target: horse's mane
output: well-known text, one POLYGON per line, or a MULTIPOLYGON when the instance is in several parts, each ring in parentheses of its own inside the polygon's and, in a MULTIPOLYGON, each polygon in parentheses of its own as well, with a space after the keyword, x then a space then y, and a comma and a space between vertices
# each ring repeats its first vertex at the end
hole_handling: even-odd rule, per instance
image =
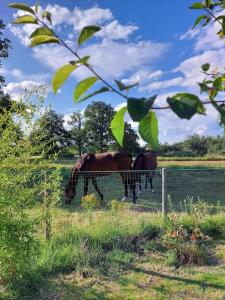
POLYGON ((135 169, 138 161, 140 157, 144 155, 144 153, 142 152, 140 153, 139 153, 135 160, 133 164, 133 169, 135 169))

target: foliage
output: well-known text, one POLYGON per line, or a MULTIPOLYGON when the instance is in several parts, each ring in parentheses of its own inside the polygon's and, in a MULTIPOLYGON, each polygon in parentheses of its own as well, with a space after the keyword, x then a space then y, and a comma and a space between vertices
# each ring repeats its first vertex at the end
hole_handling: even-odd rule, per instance
POLYGON ((75 146, 78 151, 80 157, 85 150, 85 145, 87 145, 87 142, 86 131, 84 128, 84 120, 83 116, 81 112, 75 112, 70 116, 70 120, 68 123, 71 127, 69 131, 71 144, 75 146))
MULTIPOLYGON (((3 32, 5 28, 5 25, 4 25, 2 20, 0 18, 0 59, 9 57, 8 56, 8 52, 11 47, 10 40, 4 37, 3 36, 3 32)), ((2 89, 5 83, 5 80, 3 76, 0 76, 0 98, 2 98, 4 93, 2 89)), ((1 66, 1 60, 0 62, 0 68, 1 66)))
POLYGON ((123 142, 122 146, 119 144, 114 144, 109 148, 113 148, 111 149, 127 152, 133 154, 135 154, 139 152, 140 151, 139 138, 137 134, 134 129, 133 129, 129 123, 125 122, 124 125, 125 128, 124 133, 123 142))
POLYGON ((110 124, 112 119, 114 115, 114 110, 112 106, 107 104, 103 102, 97 101, 99 102, 93 102, 86 107, 84 114, 85 121, 84 128, 87 134, 88 144, 88 151, 96 151, 103 152, 108 150, 109 146, 113 140, 112 135, 110 129, 110 124))
POLYGON ((189 157, 193 156, 200 157, 208 155, 222 155, 224 154, 225 138, 223 137, 219 137, 201 136, 196 134, 191 136, 190 136, 182 142, 178 143, 175 143, 171 145, 167 144, 164 144, 160 145, 160 149, 158 153, 160 155, 184 157, 189 157))
POLYGON ((50 109, 45 111, 41 118, 36 121, 30 135, 30 139, 39 150, 44 156, 46 156, 64 151, 69 144, 69 134, 65 129, 63 125, 64 123, 63 116, 50 109))
MULTIPOLYGON (((61 176, 58 169, 48 174, 44 170, 46 165, 46 161, 39 157, 33 157, 38 150, 32 143, 29 137, 29 132, 33 127, 36 114, 40 113, 39 101, 43 100, 38 98, 36 104, 32 95, 28 97, 24 96, 20 101, 27 107, 27 111, 23 109, 23 106, 12 104, 12 110, 6 109, 0 115, 1 138, 0 149, 0 249, 0 280, 3 290, 14 290, 22 288, 23 284, 27 279, 27 275, 35 264, 41 245, 40 240, 37 239, 37 231, 41 221, 47 219, 49 225, 51 221, 47 210, 44 210, 44 214, 33 215, 31 212, 32 209, 51 207, 56 204, 61 193, 61 176), (15 125, 23 134, 19 137, 15 129, 15 125)), ((41 96, 35 92, 35 98, 41 96)))
POLYGON ((81 202, 81 207, 86 210, 91 210, 100 208, 101 204, 99 200, 97 198, 95 194, 89 194, 87 195, 82 197, 81 202))
MULTIPOLYGON (((37 218, 30 218, 27 209, 37 206, 37 196, 40 191, 38 184, 34 186, 34 173, 40 163, 30 164, 30 157, 34 154, 34 150, 28 138, 25 134, 19 141, 15 129, 15 122, 11 117, 11 111, 7 110, 0 117, 0 125, 7 124, 1 132, 0 161, 0 215, 0 237, 0 273, 1 281, 8 282, 13 279, 18 279, 19 276, 23 276, 23 271, 25 267, 32 264, 33 260, 35 259, 38 243, 34 236, 37 222, 37 218)), ((30 119, 28 115, 21 116, 18 111, 16 126, 25 126, 30 124, 30 119)), ((15 113, 16 108, 12 109, 15 113)))

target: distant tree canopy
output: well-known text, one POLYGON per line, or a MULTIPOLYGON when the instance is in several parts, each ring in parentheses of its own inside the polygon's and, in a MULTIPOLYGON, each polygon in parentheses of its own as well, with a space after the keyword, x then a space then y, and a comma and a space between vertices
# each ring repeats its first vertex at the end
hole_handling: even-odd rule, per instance
POLYGON ((166 143, 161 145, 160 148, 159 154, 161 155, 172 156, 194 156, 217 155, 225 155, 225 137, 211 137, 201 136, 196 134, 191 136, 190 136, 185 140, 184 141, 179 143, 175 143, 171 145, 167 144, 166 143))
POLYGON ((114 108, 109 104, 103 102, 97 101, 99 102, 93 102, 86 108, 84 113, 85 123, 84 127, 86 131, 88 143, 87 148, 90 151, 102 152, 107 151, 109 147, 113 142, 113 137, 110 128, 111 121, 115 113, 114 108))
POLYGON ((85 152, 87 141, 86 131, 84 127, 84 118, 81 112, 75 112, 71 115, 70 119, 71 118, 69 122, 68 123, 71 127, 69 131, 71 143, 77 150, 80 157, 84 151, 85 152))
MULTIPOLYGON (((0 18, 0 69, 2 65, 2 59, 3 59, 7 58, 9 54, 9 50, 11 46, 9 39, 5 38, 3 34, 4 33, 5 25, 4 25, 2 20, 0 18)), ((4 76, 0 75, 0 114, 3 113, 3 110, 6 109, 8 110, 11 109, 12 105, 9 95, 5 94, 3 90, 3 88, 5 85, 5 80, 4 76)))
POLYGON ((64 128, 64 124, 63 115, 57 113, 51 109, 51 110, 45 112, 41 117, 41 118, 36 121, 34 128, 30 135, 31 140, 36 146, 39 150, 39 152, 45 155, 49 155, 65 151, 70 143, 70 137, 68 131, 64 128))

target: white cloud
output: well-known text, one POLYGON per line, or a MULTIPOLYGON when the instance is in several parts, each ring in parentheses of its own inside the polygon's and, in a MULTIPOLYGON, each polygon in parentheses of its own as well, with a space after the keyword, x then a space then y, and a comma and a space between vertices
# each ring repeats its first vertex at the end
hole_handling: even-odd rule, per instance
POLYGON ((35 88, 39 87, 39 86, 43 85, 43 82, 29 81, 23 81, 19 83, 12 82, 10 83, 5 87, 3 89, 5 93, 7 93, 15 100, 19 99, 26 91, 31 91, 35 88))
MULTIPOLYGON (((68 31, 76 32, 87 25, 96 23, 102 25, 102 30, 97 33, 97 43, 95 38, 94 42, 79 50, 81 55, 91 55, 90 62, 101 75, 107 79, 114 79, 122 76, 126 76, 127 72, 137 72, 137 70, 144 68, 157 60, 167 49, 169 45, 147 41, 130 42, 128 38, 138 27, 134 25, 122 25, 114 17, 111 10, 97 7, 93 7, 89 9, 83 10, 77 7, 72 10, 62 6, 49 4, 46 8, 52 13, 53 26, 60 30, 63 35, 68 39, 69 44, 74 45, 74 35, 68 31)), ((55 69, 74 58, 69 52, 60 46, 56 45, 44 45, 33 49, 34 56, 43 64, 53 69, 55 69)), ((18 37, 24 45, 29 45, 29 37, 35 26, 30 24, 20 27, 10 26, 11 31, 18 37)), ((85 68, 79 68, 74 74, 80 79, 90 74, 85 68)))
POLYGON ((151 92, 155 90, 159 90, 168 88, 176 86, 181 85, 183 80, 183 77, 177 77, 172 79, 161 81, 156 81, 152 83, 149 84, 143 88, 141 89, 145 91, 151 92))
MULTIPOLYGON (((198 28, 194 30, 190 29, 180 37, 180 40, 184 40, 186 39, 190 40, 193 39, 195 40, 195 44, 194 48, 196 52, 208 50, 212 49, 216 49, 223 48, 224 46, 224 40, 219 38, 217 34, 221 28, 221 25, 217 22, 213 22, 204 27, 198 28)), ((223 15, 225 11, 224 9, 224 11, 219 13, 219 15, 223 15)), ((218 16, 218 14, 215 15, 218 16)))
POLYGON ((139 84, 139 89, 140 91, 144 90, 144 87, 150 83, 148 82, 152 82, 152 80, 155 80, 159 78, 163 75, 163 72, 160 70, 152 71, 147 68, 143 67, 142 68, 133 73, 129 78, 125 79, 122 80, 123 83, 127 85, 133 84, 138 82, 139 84))
POLYGON ((14 69, 8 69, 3 66, 4 67, 0 68, 0 75, 6 76, 10 76, 14 78, 15 80, 26 81, 26 80, 42 82, 46 80, 50 77, 50 74, 46 73, 29 74, 25 74, 22 70, 16 68, 14 69))
MULTIPOLYGON (((167 49, 167 45, 154 43, 150 41, 129 42, 125 43, 108 40, 103 40, 102 42, 89 45, 81 50, 81 56, 91 54, 90 64, 94 66, 95 70, 101 74, 104 78, 109 79, 113 78, 114 79, 125 75, 127 72, 136 70, 146 65, 152 63, 160 57, 167 49)), ((65 49, 59 46, 48 46, 34 49, 34 56, 44 65, 55 69, 73 59, 75 58, 65 49)), ((85 68, 82 67, 73 73, 80 79, 90 75, 89 71, 85 68)))
POLYGON ((128 25, 124 26, 120 24, 119 23, 117 20, 115 20, 103 27, 103 29, 98 32, 97 35, 97 36, 114 40, 127 39, 134 31, 138 29, 138 27, 134 25, 128 25))
POLYGON ((184 79, 181 85, 181 86, 186 87, 191 87, 196 86, 196 83, 201 81, 203 80, 205 76, 201 71, 201 65, 210 62, 213 69, 216 68, 222 70, 225 64, 225 49, 223 48, 216 50, 212 50, 206 51, 199 55, 194 56, 181 62, 178 67, 173 71, 177 72, 181 72, 183 75, 184 79))
POLYGON ((195 134, 205 135, 208 136, 223 135, 223 128, 219 125, 218 121, 218 117, 216 111, 212 106, 207 106, 207 116, 196 115, 190 120, 182 120, 177 117, 173 112, 169 110, 165 110, 157 112, 158 117, 159 121, 159 137, 161 143, 167 142, 171 143, 178 142, 182 141, 189 136, 195 134))

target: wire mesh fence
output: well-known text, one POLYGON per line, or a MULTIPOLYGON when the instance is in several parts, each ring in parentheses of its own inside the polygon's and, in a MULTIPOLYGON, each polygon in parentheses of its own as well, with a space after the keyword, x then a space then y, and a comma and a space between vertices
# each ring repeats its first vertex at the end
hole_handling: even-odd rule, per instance
MULTIPOLYGON (((79 172, 77 175, 77 180, 75 189, 74 198, 71 203, 75 205, 79 204, 80 200, 84 194, 96 193, 98 197, 103 197, 105 201, 109 201, 113 199, 122 200, 127 195, 126 200, 132 202, 133 198, 133 191, 135 185, 136 203, 137 206, 144 206, 157 211, 162 210, 163 200, 165 201, 165 209, 177 211, 183 211, 185 203, 189 200, 194 202, 200 199, 206 202, 210 205, 217 205, 219 202, 223 207, 225 204, 225 169, 171 169, 167 168, 165 173, 160 169, 152 171, 139 171, 109 172, 79 172), (126 179, 128 192, 126 195, 126 179)), ((63 186, 65 187, 68 181, 64 179, 63 186)))
MULTIPOLYGON (((65 205, 66 196, 65 189, 70 181, 70 173, 68 169, 63 169, 60 171, 62 180, 60 181, 58 176, 52 176, 54 167, 51 169, 33 172, 26 182, 26 187, 31 189, 39 187, 35 200, 40 204, 31 212, 35 216, 39 215, 43 220, 43 226, 39 229, 48 239, 53 231, 61 231, 75 221, 79 214, 75 215, 69 213, 79 211, 82 197, 86 194, 94 193, 98 199, 103 200, 105 205, 109 204, 111 200, 115 199, 119 201, 124 200, 130 204, 134 199, 137 203, 131 207, 134 209, 143 211, 160 212, 165 214, 169 211, 180 212, 187 212, 191 205, 200 199, 210 206, 225 209, 225 169, 159 169, 152 171, 136 171, 132 170, 128 171, 112 172, 76 172, 76 177, 72 179, 70 189, 71 205, 65 205), (61 190, 61 198, 55 202, 56 195, 59 195, 58 190, 61 190)), ((20 175, 19 177, 23 175, 20 169, 20 175)), ((25 186, 23 182, 21 188, 25 186)), ((16 170, 11 170, 12 173, 16 170)))

